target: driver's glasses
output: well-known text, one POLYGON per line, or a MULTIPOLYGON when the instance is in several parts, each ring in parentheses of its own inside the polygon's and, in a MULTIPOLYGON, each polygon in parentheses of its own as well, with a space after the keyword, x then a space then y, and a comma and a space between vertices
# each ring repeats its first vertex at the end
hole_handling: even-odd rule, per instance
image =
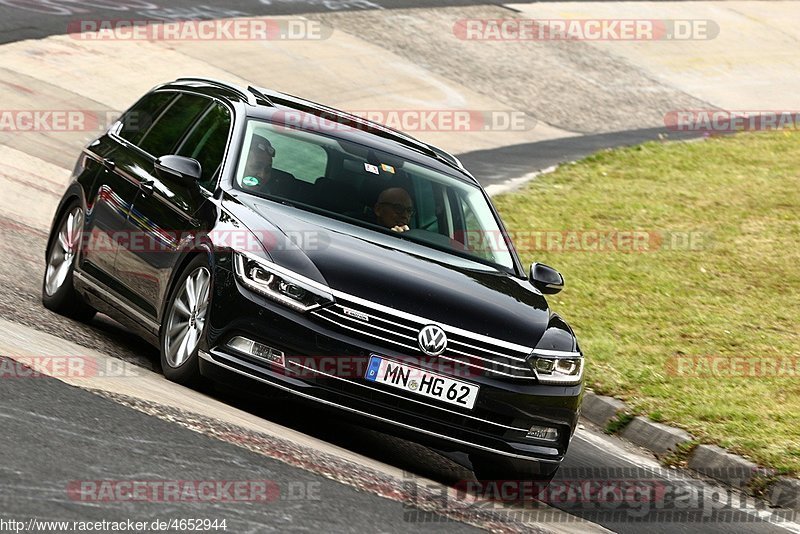
POLYGON ((407 207, 402 204, 396 203, 391 203, 383 202, 380 204, 389 206, 393 209, 398 216, 406 215, 410 217, 414 215, 415 211, 413 207, 407 207))

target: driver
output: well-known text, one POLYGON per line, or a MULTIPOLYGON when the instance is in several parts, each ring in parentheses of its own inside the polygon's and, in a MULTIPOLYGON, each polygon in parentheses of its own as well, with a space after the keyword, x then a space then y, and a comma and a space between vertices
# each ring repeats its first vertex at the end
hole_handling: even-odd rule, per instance
POLYGON ((409 194, 405 189, 398 187, 385 189, 381 192, 373 209, 378 224, 396 232, 404 232, 409 230, 408 224, 412 215, 414 214, 413 202, 409 194))

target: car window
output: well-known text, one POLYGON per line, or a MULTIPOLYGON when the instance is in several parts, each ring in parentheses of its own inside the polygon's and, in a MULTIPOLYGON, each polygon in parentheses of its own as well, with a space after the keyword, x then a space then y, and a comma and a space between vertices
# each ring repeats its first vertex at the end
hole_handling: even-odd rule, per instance
POLYGON ((180 94, 158 118, 144 135, 138 146, 143 150, 156 157, 170 154, 180 138, 210 103, 209 99, 201 96, 186 94, 180 94))
POLYGON ((234 187, 246 193, 286 202, 295 207, 320 213, 372 230, 392 233, 416 243, 460 256, 510 269, 514 268, 513 254, 504 240, 497 220, 481 188, 477 185, 384 150, 310 131, 289 128, 257 119, 249 119, 235 176, 234 187), (329 165, 324 164, 329 157, 333 162, 329 165), (395 230, 406 227, 402 233, 395 230), (324 179, 313 180, 317 175, 324 179))
POLYGON ((314 183, 317 178, 325 176, 328 156, 324 149, 318 145, 272 131, 264 134, 273 146, 275 153, 273 160, 273 168, 283 171, 304 182, 314 183))
POLYGON ((183 142, 176 154, 193 158, 200 162, 202 169, 202 178, 199 185, 211 191, 214 187, 218 171, 221 166, 227 144, 231 122, 231 117, 228 109, 221 104, 214 102, 199 122, 194 127, 183 142))
POLYGON ((149 94, 140 99, 120 120, 122 126, 119 135, 124 139, 134 144, 138 144, 145 132, 149 130, 155 120, 163 110, 167 107, 168 103, 176 97, 176 94, 171 92, 158 92, 149 94))
POLYGON ((416 207, 418 224, 420 228, 427 229, 432 231, 439 232, 439 221, 437 216, 436 201, 436 196, 438 192, 434 192, 434 183, 429 180, 425 180, 418 177, 413 177, 412 181, 414 185, 416 196, 419 200, 416 207))
POLYGON ((474 208, 471 202, 477 199, 457 193, 458 200, 461 212, 463 229, 457 232, 455 236, 458 241, 464 244, 467 250, 480 257, 489 260, 493 258, 493 249, 497 247, 497 241, 503 239, 499 231, 493 234, 488 234, 484 232, 479 219, 475 212, 486 204, 482 203, 474 208))

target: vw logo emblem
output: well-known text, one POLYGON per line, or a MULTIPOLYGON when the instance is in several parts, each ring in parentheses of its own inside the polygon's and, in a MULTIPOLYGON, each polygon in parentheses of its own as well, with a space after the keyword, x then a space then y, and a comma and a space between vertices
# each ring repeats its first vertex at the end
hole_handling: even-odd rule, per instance
POLYGON ((418 342, 421 349, 426 355, 433 356, 437 356, 444 352, 447 345, 447 339, 446 334, 443 329, 435 325, 428 325, 421 329, 418 336, 418 342))

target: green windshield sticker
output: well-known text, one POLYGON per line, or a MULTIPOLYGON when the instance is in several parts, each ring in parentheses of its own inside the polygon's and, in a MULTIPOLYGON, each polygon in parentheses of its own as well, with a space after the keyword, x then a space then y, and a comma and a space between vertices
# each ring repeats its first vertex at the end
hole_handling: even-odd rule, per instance
POLYGON ((259 179, 253 176, 247 176, 243 178, 242 183, 247 186, 257 186, 259 183, 259 179))

